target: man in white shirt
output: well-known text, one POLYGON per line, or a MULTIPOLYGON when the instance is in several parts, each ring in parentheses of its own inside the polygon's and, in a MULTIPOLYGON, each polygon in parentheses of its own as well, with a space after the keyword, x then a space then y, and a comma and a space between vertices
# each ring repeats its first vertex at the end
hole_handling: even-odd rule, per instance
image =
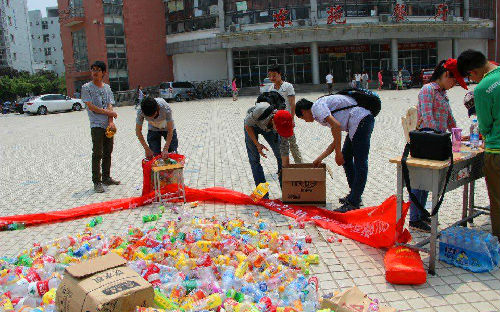
POLYGON ((333 75, 329 72, 326 77, 326 82, 329 96, 330 95, 331 95, 333 91, 333 75))
POLYGON ((368 158, 370 147, 371 136, 374 126, 374 117, 370 111, 358 105, 354 99, 348 96, 342 95, 332 95, 319 98, 314 103, 304 99, 299 100, 296 107, 296 116, 308 122, 316 121, 322 125, 330 128, 332 133, 333 141, 326 149, 323 153, 316 158, 313 163, 318 166, 328 155, 335 151, 335 160, 338 166, 343 165, 344 169, 350 189, 350 193, 346 197, 339 200, 343 205, 335 211, 344 212, 352 210, 359 209, 361 205, 361 198, 366 184, 368 171, 368 158), (341 130, 348 133, 341 151, 341 130))
POLYGON ((361 83, 362 75, 360 73, 356 73, 355 76, 356 88, 360 88, 361 87, 361 83))
MULTIPOLYGON (((291 113, 293 119, 295 115, 295 94, 294 89, 292 84, 288 82, 282 80, 282 73, 280 68, 277 64, 268 68, 268 76, 273 84, 268 91, 277 91, 285 100, 286 110, 291 113)), ((294 163, 303 163, 302 158, 297 144, 295 134, 287 139, 289 142, 290 151, 294 159, 294 163)))
POLYGON ((366 89, 368 89, 368 85, 369 79, 368 73, 365 71, 362 75, 363 88, 366 89))

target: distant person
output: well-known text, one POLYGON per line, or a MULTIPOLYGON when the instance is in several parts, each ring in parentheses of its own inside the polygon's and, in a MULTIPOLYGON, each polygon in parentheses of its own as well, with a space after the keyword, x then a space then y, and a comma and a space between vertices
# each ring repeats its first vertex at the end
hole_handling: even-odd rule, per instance
POLYGON ((232 90, 232 95, 233 101, 236 101, 238 98, 238 90, 236 82, 236 78, 233 78, 231 86, 232 90))
MULTIPOLYGON (((268 76, 273 84, 268 91, 276 91, 285 99, 286 109, 291 115, 293 121, 295 114, 295 92, 292 84, 283 80, 282 75, 281 68, 277 65, 273 65, 268 70, 268 76)), ((289 141, 289 147, 295 163, 303 163, 302 158, 296 139, 295 135, 293 135, 285 139, 289 141)))
POLYGON ((382 71, 381 69, 378 73, 378 90, 381 90, 383 85, 383 76, 382 71))
POLYGON ((365 89, 368 89, 369 80, 369 76, 367 72, 365 71, 362 75, 362 80, 363 86, 361 86, 365 89))
POLYGON ((334 84, 333 77, 333 76, 330 71, 325 77, 327 86, 328 93, 330 96, 333 92, 333 82, 334 84))
POLYGON ((403 81, 402 70, 400 69, 397 74, 396 81, 396 90, 402 90, 403 88, 403 81))
POLYGON ((164 158, 168 158, 168 153, 177 152, 178 144, 178 140, 172 114, 172 110, 169 104, 162 98, 145 97, 140 104, 140 108, 137 113, 136 122, 136 135, 138 139, 145 151, 146 158, 151 158, 154 156, 162 154, 164 158), (145 119, 148 121, 147 145, 142 132, 142 127, 145 119), (161 147, 161 140, 162 136, 165 140, 165 144, 163 150, 161 147))
POLYGON ((142 90, 142 86, 140 85, 138 85, 135 95, 135 108, 136 110, 142 101, 144 97, 144 94, 142 90))
POLYGON ((96 193, 101 193, 105 192, 103 185, 117 185, 121 182, 110 177, 111 159, 113 148, 114 137, 109 138, 105 135, 107 127, 116 132, 116 128, 113 119, 117 117, 117 113, 113 111, 114 97, 111 89, 109 85, 102 81, 106 73, 106 64, 101 61, 96 61, 91 67, 92 82, 91 81, 82 86, 82 99, 86 104, 91 128, 92 146, 92 181, 94 184, 94 189, 96 193), (102 162, 102 177, 101 174, 101 160, 102 162))
POLYGON ((77 90, 76 92, 75 90, 74 96, 75 98, 80 99, 81 97, 81 92, 77 90))
POLYGON ((492 230, 492 234, 496 236, 500 239, 500 67, 488 61, 482 53, 474 50, 468 50, 461 53, 458 59, 458 69, 463 76, 468 76, 470 80, 478 82, 474 90, 474 105, 479 127, 479 131, 484 138, 485 153, 484 158, 484 171, 490 203, 490 215, 492 230))
POLYGON ((361 81, 362 77, 361 73, 356 73, 355 76, 355 81, 356 87, 354 88, 359 88, 357 89, 361 88, 361 81))

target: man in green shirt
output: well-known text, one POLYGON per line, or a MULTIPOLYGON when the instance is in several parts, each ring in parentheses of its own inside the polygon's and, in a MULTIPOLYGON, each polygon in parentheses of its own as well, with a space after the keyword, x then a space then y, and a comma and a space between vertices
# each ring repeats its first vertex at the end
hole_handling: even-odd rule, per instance
POLYGON ((492 226, 492 233, 500 238, 500 67, 488 61, 481 52, 473 50, 466 50, 458 58, 457 62, 459 71, 463 76, 479 83, 474 90, 474 97, 475 105, 480 132, 483 136, 485 141, 485 161, 484 170, 488 192, 490 200, 490 214, 492 226))

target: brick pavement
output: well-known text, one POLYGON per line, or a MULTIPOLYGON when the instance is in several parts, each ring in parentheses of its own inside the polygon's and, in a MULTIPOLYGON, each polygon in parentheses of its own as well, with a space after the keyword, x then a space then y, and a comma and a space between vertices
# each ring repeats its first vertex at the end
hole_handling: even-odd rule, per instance
MULTIPOLYGON (((0 215, 22 214, 65 209, 96 202, 139 195, 142 184, 141 160, 143 151, 135 136, 135 110, 131 107, 117 108, 119 116, 116 122, 118 129, 113 156, 112 176, 122 181, 122 185, 111 187, 103 194, 94 194, 90 168, 91 146, 87 112, 60 113, 46 116, 0 115, 0 158, 2 165, 0 169, 0 215)), ((436 276, 430 276, 425 284, 420 286, 395 286, 385 282, 383 260, 384 252, 345 238, 342 243, 330 244, 325 240, 332 234, 320 228, 308 226, 303 230, 314 237, 311 252, 319 252, 322 256, 321 264, 311 269, 319 278, 323 293, 340 290, 356 285, 364 291, 401 310, 418 311, 500 311, 500 272, 475 274, 438 262, 436 276)), ((180 144, 180 153, 187 155, 185 174, 186 185, 196 188, 222 186, 249 194, 253 188, 253 181, 245 150, 243 134, 243 120, 247 108, 253 104, 254 97, 242 97, 235 103, 230 98, 176 103, 172 103, 180 144)), ((410 105, 415 105, 418 89, 401 91, 384 91, 380 93, 383 103, 383 110, 377 118, 372 140, 368 180, 363 200, 366 206, 376 205, 395 192, 396 181, 395 166, 388 163, 388 158, 401 154, 404 143, 400 119, 410 105)), ((15 255, 35 242, 43 242, 71 233, 80 233, 90 218, 62 223, 40 226, 13 232, 0 232, 0 255, 15 255)), ((292 220, 259 207, 226 205, 204 203, 192 212, 198 216, 239 217, 252 221, 254 211, 260 211, 263 218, 280 231, 287 232, 292 220)), ((311 161, 331 142, 331 136, 326 128, 298 120, 296 130, 299 146, 306 161, 311 161)), ((155 207, 151 205, 104 216, 104 221, 99 230, 107 234, 122 234, 129 225, 142 226, 141 216, 154 212, 155 207)), ((342 168, 335 165, 333 156, 326 160, 334 169, 335 177, 328 180, 328 208, 336 208, 339 197, 343 197, 348 189, 342 168)), ((451 224, 459 217, 461 210, 461 190, 447 193, 440 215, 441 225, 451 224)), ((465 91, 455 87, 449 93, 454 113, 460 127, 467 128, 468 120, 462 102, 465 91)), ((275 160, 271 155, 263 164, 266 175, 271 184, 271 197, 279 197, 275 160)), ((476 203, 480 205, 489 204, 484 181, 478 181, 476 189, 476 203)), ((475 220, 475 226, 490 230, 489 217, 483 216, 475 220)), ((313 100, 321 94, 298 94, 313 100)), ((423 235, 413 233, 417 238, 423 235)), ((427 255, 422 254, 425 263, 427 255)))

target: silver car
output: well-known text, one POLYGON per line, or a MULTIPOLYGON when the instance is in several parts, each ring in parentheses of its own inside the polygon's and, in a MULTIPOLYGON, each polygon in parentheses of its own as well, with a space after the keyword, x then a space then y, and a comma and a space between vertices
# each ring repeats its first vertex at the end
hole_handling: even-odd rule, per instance
POLYGON ((175 99, 178 103, 184 99, 188 100, 194 97, 196 90, 193 84, 189 82, 165 82, 160 84, 159 91, 160 97, 166 100, 175 99))

